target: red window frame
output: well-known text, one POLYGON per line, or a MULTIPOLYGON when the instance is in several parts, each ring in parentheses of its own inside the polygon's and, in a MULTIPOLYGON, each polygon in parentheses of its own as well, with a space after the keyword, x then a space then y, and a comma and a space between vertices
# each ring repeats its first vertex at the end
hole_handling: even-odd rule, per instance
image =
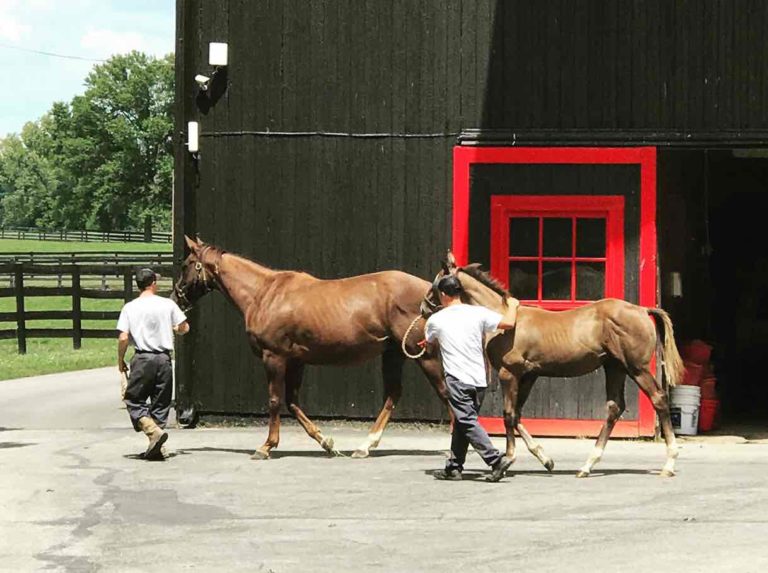
MULTIPOLYGON (((640 169, 640 205, 639 254, 639 305, 649 307, 657 306, 656 159, 656 147, 599 148, 591 147, 485 147, 455 146, 453 157, 453 230, 452 249, 458 265, 468 264, 470 219, 470 173, 472 164, 637 164, 640 169)), ((605 420, 559 420, 525 419, 527 429, 536 435, 597 436, 605 420)), ((638 420, 618 420, 612 435, 616 437, 652 436, 655 432, 656 417, 654 408, 644 394, 640 393, 638 420)), ((481 422, 491 433, 504 434, 503 418, 482 418, 481 422)))
POLYGON ((624 196, 524 196, 492 195, 491 200, 491 273, 509 286, 509 261, 514 260, 528 260, 539 262, 538 293, 537 299, 527 300, 523 302, 554 310, 573 308, 591 301, 576 299, 576 262, 605 262, 605 286, 604 297, 624 298, 624 196), (509 220, 514 217, 539 218, 539 252, 537 257, 510 257, 509 252, 509 220), (541 220, 548 218, 569 218, 575 220, 572 232, 572 254, 568 257, 545 257, 542 252, 543 238, 543 226, 541 220), (597 218, 606 220, 606 251, 604 257, 577 257, 575 221, 581 218, 597 218), (571 300, 545 300, 542 296, 542 268, 545 261, 571 262, 571 300))

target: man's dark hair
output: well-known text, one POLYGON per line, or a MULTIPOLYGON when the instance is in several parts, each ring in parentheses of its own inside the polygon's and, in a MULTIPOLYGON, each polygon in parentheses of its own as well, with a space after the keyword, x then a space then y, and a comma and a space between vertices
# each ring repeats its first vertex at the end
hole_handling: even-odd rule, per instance
POLYGON ((137 270, 135 274, 135 281, 139 289, 144 290, 157 280, 157 276, 155 272, 148 268, 143 268, 137 270))
POLYGON ((459 295, 463 289, 461 284, 459 280, 453 274, 448 276, 444 277, 439 281, 437 286, 438 290, 446 295, 454 297, 459 295))

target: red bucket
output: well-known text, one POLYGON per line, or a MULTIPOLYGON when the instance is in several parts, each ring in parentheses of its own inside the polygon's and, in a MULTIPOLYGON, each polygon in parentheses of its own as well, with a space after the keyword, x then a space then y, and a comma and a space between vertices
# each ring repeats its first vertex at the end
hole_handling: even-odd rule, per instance
POLYGON ((700 384, 701 390, 701 400, 717 400, 718 398, 716 390, 716 385, 717 381, 716 377, 709 375, 711 376, 704 376, 701 380, 700 384))
POLYGON ((685 361, 703 365, 710 361, 712 346, 701 340, 694 340, 682 345, 681 354, 685 361))
POLYGON ((698 427, 699 431, 706 432, 715 429, 719 424, 719 408, 720 404, 719 400, 701 399, 699 412, 698 427))
POLYGON ((684 364, 685 368, 682 384, 689 385, 698 386, 700 383, 703 371, 703 365, 695 363, 686 361, 684 364))

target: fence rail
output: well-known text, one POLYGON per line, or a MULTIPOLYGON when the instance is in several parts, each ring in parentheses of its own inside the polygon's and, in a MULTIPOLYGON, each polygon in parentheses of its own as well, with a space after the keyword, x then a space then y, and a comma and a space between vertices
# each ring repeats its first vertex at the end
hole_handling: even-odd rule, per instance
POLYGON ((78 251, 50 253, 11 251, 13 252, 0 252, 0 263, 26 262, 30 263, 53 264, 109 263, 120 264, 139 263, 154 264, 173 263, 173 254, 169 252, 148 252, 78 251))
MULTIPOLYGON (((83 328, 82 320, 117 320, 119 311, 92 311, 82 310, 82 299, 113 299, 127 302, 134 297, 133 280, 135 264, 44 264, 18 261, 0 263, 0 275, 10 275, 14 286, 0 289, 0 299, 14 297, 16 302, 15 312, 0 312, 0 325, 15 322, 15 328, 0 328, 0 340, 16 338, 19 353, 25 354, 27 350, 27 340, 31 338, 72 338, 74 349, 80 349, 84 338, 111 338, 117 336, 114 329, 83 328), (26 311, 27 298, 63 296, 71 297, 72 310, 26 311), (72 328, 27 328, 27 322, 34 320, 72 320, 72 328), (70 286, 51 286, 25 285, 26 280, 37 283, 42 279, 53 277, 61 282, 65 275, 70 286), (122 277, 119 289, 106 280, 107 277, 122 277), (89 280, 101 284, 101 288, 84 288, 89 280)), ((151 267, 165 277, 171 278, 173 270, 172 264, 164 263, 151 267)))
POLYGON ((66 230, 43 230, 27 228, 0 228, 0 239, 35 240, 66 241, 93 242, 134 242, 157 243, 171 243, 173 235, 169 232, 125 230, 126 231, 112 231, 66 230))

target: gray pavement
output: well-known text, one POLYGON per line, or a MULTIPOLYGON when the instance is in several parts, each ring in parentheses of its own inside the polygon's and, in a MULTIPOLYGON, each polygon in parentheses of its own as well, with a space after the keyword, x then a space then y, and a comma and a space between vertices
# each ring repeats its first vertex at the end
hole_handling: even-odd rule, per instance
MULTIPOLYGON (((768 444, 733 438, 684 440, 675 479, 656 476, 665 458, 661 443, 613 440, 591 478, 580 480, 573 477, 592 449, 592 440, 540 440, 557 465, 550 475, 526 452, 521 451, 512 476, 495 485, 473 478, 460 482, 435 482, 428 472, 442 466, 449 439, 446 431, 396 425, 385 434, 380 449, 369 459, 329 458, 294 424, 284 426, 280 447, 271 461, 255 462, 248 455, 265 438, 265 427, 174 430, 167 445, 173 455, 165 462, 145 462, 135 458, 144 446, 143 437, 133 432, 117 398, 119 383, 114 369, 0 383, 0 570, 5 571, 300 571, 647 571, 659 569, 677 572, 768 571, 768 444)), ((342 450, 352 451, 367 434, 361 424, 321 423, 342 450)), ((484 472, 480 458, 471 454, 466 477, 481 478, 484 472)))

